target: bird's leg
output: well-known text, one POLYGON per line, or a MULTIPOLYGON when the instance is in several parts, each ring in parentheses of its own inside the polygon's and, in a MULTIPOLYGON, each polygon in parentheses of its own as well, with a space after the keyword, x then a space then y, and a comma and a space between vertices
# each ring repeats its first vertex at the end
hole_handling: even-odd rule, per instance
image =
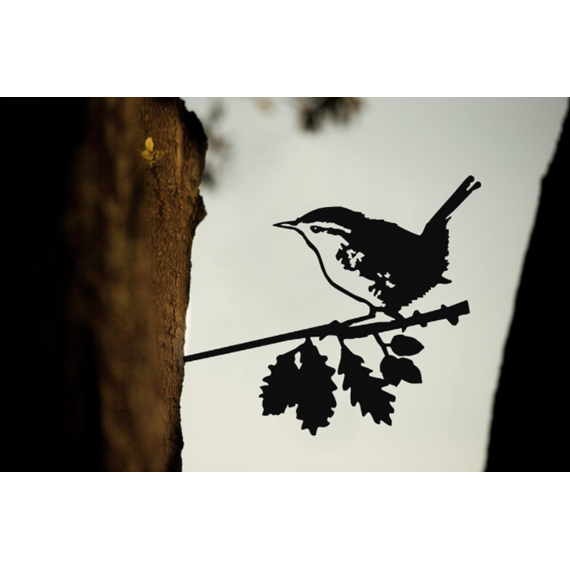
POLYGON ((341 322, 337 320, 332 321, 327 327, 327 332, 322 336, 318 339, 323 340, 327 336, 333 335, 334 336, 338 336, 336 331, 342 328, 348 327, 356 323, 360 322, 374 318, 377 312, 372 306, 368 315, 351 319, 341 322))
POLYGON ((342 325, 348 327, 354 324, 374 318, 374 315, 368 315, 360 317, 359 317, 347 320, 342 322, 343 323, 338 323, 338 321, 335 321, 340 325, 342 325))
MULTIPOLYGON (((349 327, 355 324, 375 318, 378 312, 382 312, 388 316, 395 320, 405 318, 397 311, 388 311, 384 309, 377 308, 370 306, 369 314, 340 322, 337 320, 332 321, 327 327, 327 332, 318 339, 322 340, 328 336, 338 336, 336 331, 337 331, 341 328, 349 327)), ((381 339, 377 339, 377 342, 381 343, 382 348, 386 351, 386 345, 382 343, 381 339)))
POLYGON ((389 317, 390 317, 395 320, 402 319, 404 319, 403 315, 397 310, 393 309, 385 309, 383 312, 389 317))
POLYGON ((351 319, 350 319, 339 324, 341 324, 344 326, 350 326, 356 323, 364 321, 369 320, 375 317, 378 311, 378 310, 371 306, 368 314, 364 316, 351 319))

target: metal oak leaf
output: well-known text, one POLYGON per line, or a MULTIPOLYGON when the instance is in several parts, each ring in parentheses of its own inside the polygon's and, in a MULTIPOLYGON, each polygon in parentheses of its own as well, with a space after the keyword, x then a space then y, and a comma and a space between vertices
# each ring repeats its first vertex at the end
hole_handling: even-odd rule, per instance
POLYGON ((333 393, 337 388, 332 380, 335 370, 326 364, 327 357, 321 355, 310 339, 307 339, 299 349, 300 353, 301 365, 299 372, 298 397, 297 418, 302 421, 302 429, 308 429, 312 435, 316 435, 318 428, 329 426, 329 418, 333 416, 336 403, 333 393))
POLYGON ((276 364, 268 366, 271 372, 269 376, 265 377, 263 380, 267 385, 261 387, 262 394, 259 396, 263 401, 263 415, 278 415, 283 413, 287 407, 291 407, 297 405, 297 388, 299 381, 300 372, 295 362, 295 355, 299 348, 277 357, 276 364))
POLYGON ((392 404, 396 399, 394 395, 382 389, 389 384, 386 380, 371 376, 371 370, 363 366, 363 359, 353 353, 343 343, 339 368, 339 374, 344 374, 343 390, 350 390, 350 399, 353 406, 359 405, 363 417, 369 413, 376 424, 383 422, 392 426, 392 420, 390 416, 394 411, 392 404))

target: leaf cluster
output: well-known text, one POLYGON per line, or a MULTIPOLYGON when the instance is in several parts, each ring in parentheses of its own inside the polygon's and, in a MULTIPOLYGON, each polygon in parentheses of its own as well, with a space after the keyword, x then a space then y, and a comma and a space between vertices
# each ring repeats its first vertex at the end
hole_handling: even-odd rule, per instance
POLYGON ((333 393, 337 388, 332 379, 335 370, 326 364, 327 358, 321 355, 309 338, 303 344, 294 350, 278 357, 276 364, 269 366, 271 374, 262 380, 267 384, 261 387, 263 404, 263 415, 278 415, 282 413, 289 407, 297 406, 297 418, 302 421, 301 429, 308 429, 312 435, 316 435, 318 428, 327 426, 336 406, 336 401, 333 393), (296 356, 298 352, 300 359, 300 367, 296 363, 296 356))
MULTIPOLYGON (((270 374, 262 380, 266 383, 261 388, 261 396, 263 403, 263 415, 278 415, 284 413, 288 407, 297 407, 297 418, 302 421, 302 429, 308 429, 312 435, 316 435, 318 428, 323 428, 330 424, 329 419, 333 416, 336 403, 333 393, 337 388, 332 378, 336 370, 326 364, 327 358, 321 354, 308 337, 303 344, 292 351, 278 357, 275 364, 269 366, 270 374), (299 354, 300 366, 295 362, 299 354)), ((343 389, 350 392, 350 401, 353 406, 359 406, 363 417, 369 413, 375 423, 392 425, 393 402, 397 399, 393 394, 384 389, 388 386, 398 386, 401 381, 417 384, 422 382, 421 372, 408 357, 417 354, 425 347, 414 338, 403 335, 395 335, 390 344, 382 344, 385 354, 380 363, 381 376, 374 376, 371 370, 365 366, 362 358, 354 353, 341 341, 341 355, 337 373, 344 376, 343 389), (394 354, 388 354, 389 348, 394 354)))

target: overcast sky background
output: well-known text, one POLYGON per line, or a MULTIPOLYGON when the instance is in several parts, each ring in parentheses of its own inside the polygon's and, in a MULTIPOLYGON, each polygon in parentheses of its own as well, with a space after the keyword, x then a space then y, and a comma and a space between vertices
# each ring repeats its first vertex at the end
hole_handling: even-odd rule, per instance
MULTIPOLYGON (((253 99, 227 99, 222 131, 232 143, 231 160, 220 174, 216 189, 202 191, 208 215, 199 226, 193 248, 190 304, 186 350, 187 354, 362 315, 366 307, 329 286, 321 272, 314 254, 298 235, 272 226, 323 206, 343 206, 418 232, 468 174, 483 183, 454 214, 450 222, 449 285, 439 286, 401 312, 405 315, 467 300, 472 311, 454 327, 445 321, 408 331, 426 347, 414 360, 424 375, 422 385, 403 384, 390 390, 395 394, 393 425, 377 424, 350 405, 349 394, 342 390, 342 377, 335 376, 337 406, 329 426, 310 436, 290 408, 281 416, 262 416, 260 388, 277 356, 300 345, 299 340, 186 364, 182 406, 184 471, 475 471, 484 469, 494 394, 520 272, 535 213, 541 178, 553 153, 567 104, 564 98, 451 98, 367 98, 362 113, 346 127, 327 124, 319 134, 302 133, 290 105, 276 104, 271 111, 262 111, 253 99)), ((363 338, 348 345, 376 372, 382 352, 375 343, 363 338)), ((331 337, 315 343, 333 367, 338 364, 338 341, 331 337)), ((188 107, 200 117, 206 115, 213 101, 206 98, 185 98, 188 107)))

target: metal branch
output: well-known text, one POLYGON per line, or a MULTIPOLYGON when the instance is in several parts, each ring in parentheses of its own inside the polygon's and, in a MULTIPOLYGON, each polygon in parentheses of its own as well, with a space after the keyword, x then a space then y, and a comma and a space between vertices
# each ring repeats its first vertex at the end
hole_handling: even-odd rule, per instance
POLYGON ((457 324, 460 316, 469 314, 469 306, 467 300, 449 307, 442 305, 440 309, 421 314, 417 311, 407 318, 396 319, 385 322, 377 322, 353 327, 336 322, 286 333, 265 338, 189 355, 184 357, 185 363, 264 346, 296 339, 313 337, 322 338, 329 336, 335 336, 339 339, 361 338, 370 335, 399 329, 403 331, 412 326, 420 326, 425 327, 428 323, 446 319, 453 325, 457 324))

